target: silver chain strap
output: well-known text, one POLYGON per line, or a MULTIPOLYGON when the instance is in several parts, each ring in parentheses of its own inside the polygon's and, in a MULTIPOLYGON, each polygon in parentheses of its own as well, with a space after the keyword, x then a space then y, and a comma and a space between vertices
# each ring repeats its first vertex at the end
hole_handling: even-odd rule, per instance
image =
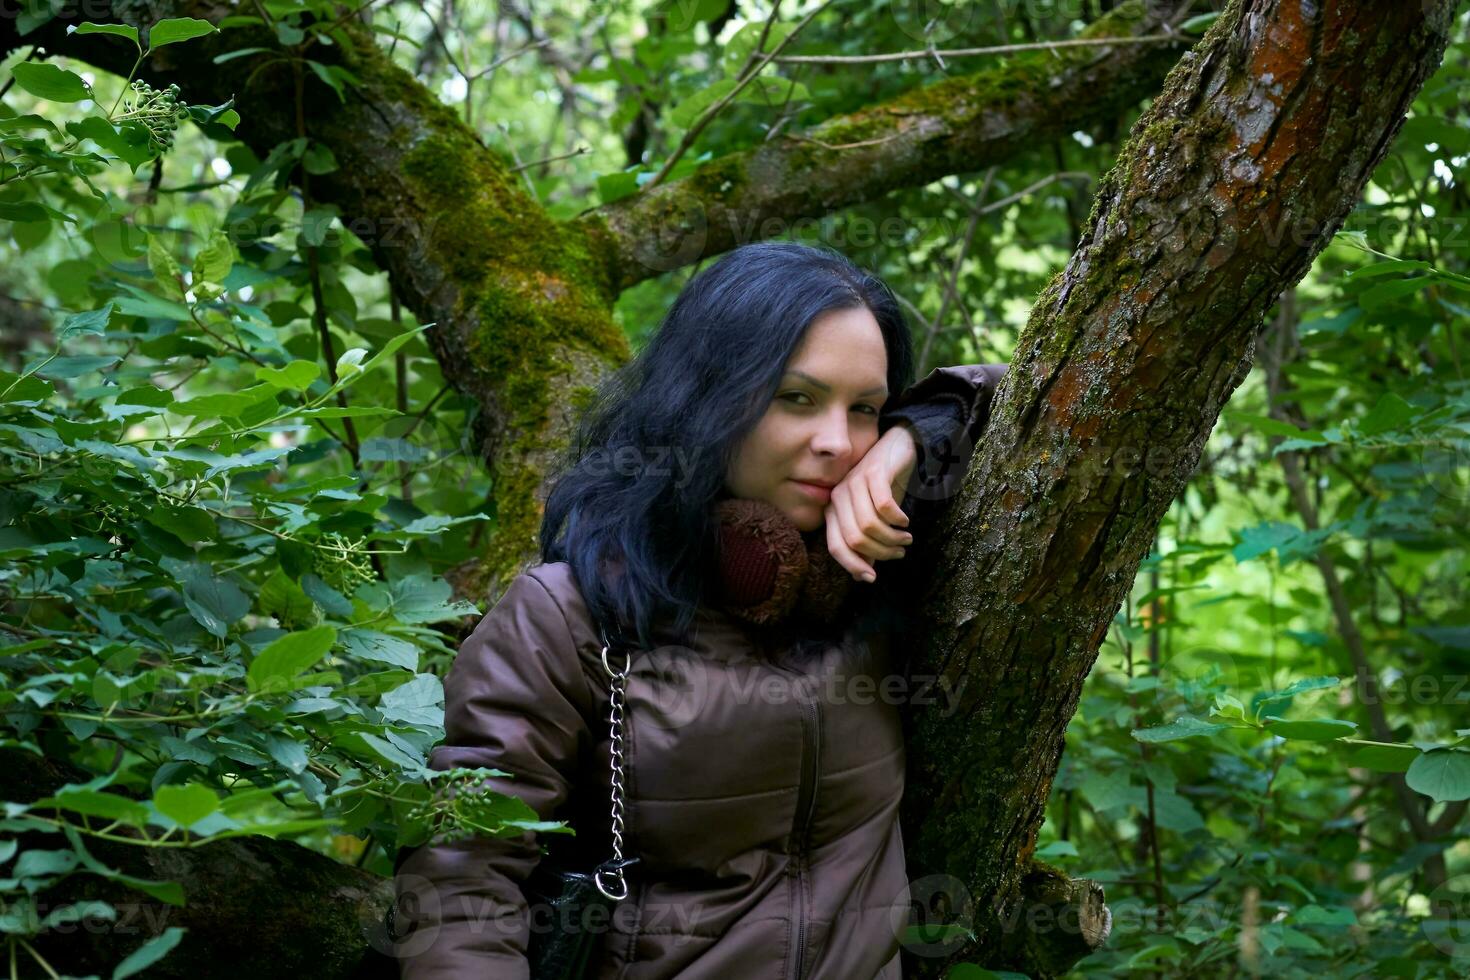
POLYGON ((624 862, 622 849, 623 809, 623 763, 624 755, 623 720, 626 683, 631 664, 631 652, 625 652, 626 659, 621 671, 613 669, 609 660, 611 646, 605 628, 602 635, 604 643, 601 654, 603 665, 612 679, 610 701, 611 763, 611 828, 614 856, 609 864, 597 870, 594 879, 599 891, 609 899, 620 901, 628 896, 628 885, 624 876, 624 862), (604 876, 615 882, 615 889, 604 884, 604 876))

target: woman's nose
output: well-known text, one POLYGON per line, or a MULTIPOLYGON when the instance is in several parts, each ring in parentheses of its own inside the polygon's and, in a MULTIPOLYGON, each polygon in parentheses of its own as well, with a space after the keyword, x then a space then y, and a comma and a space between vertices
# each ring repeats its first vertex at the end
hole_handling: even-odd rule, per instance
POLYGON ((824 418, 812 441, 813 450, 821 454, 842 457, 851 452, 852 442, 845 413, 841 416, 824 418))

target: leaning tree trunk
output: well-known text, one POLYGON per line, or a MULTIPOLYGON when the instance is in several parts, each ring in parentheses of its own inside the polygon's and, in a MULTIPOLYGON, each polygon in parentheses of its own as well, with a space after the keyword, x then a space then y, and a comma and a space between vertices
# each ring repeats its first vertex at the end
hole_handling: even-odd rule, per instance
MULTIPOLYGON (((1220 22, 1175 72, 1102 188, 1089 233, 1066 270, 1043 293, 996 400, 990 429, 951 516, 953 536, 936 569, 926 660, 972 693, 955 717, 913 716, 905 819, 912 878, 939 871, 958 877, 982 906, 978 941, 947 958, 1013 963, 1038 976, 1061 971, 1106 938, 1107 913, 1096 884, 1071 882, 1031 858, 1069 717, 1099 644, 1170 501, 1183 485, 1225 399, 1249 367, 1252 331, 1275 294, 1298 279, 1353 204, 1442 48, 1453 2, 1233 0, 1220 22), (1081 910, 1090 930, 1007 928, 1008 916, 1029 902, 1081 910), (1154 447, 1164 459, 1136 473, 1118 455, 1154 447)), ((1137 44, 1043 56, 941 84, 947 103, 912 94, 702 167, 689 177, 563 223, 552 223, 516 183, 507 165, 352 25, 344 25, 334 50, 364 83, 344 104, 306 75, 306 134, 331 148, 342 169, 312 180, 313 197, 340 206, 344 223, 368 243, 402 301, 425 322, 447 379, 480 403, 479 445, 497 476, 501 531, 476 591, 490 599, 531 554, 547 448, 564 438, 577 394, 627 354, 609 309, 625 285, 901 186, 1004 161, 1028 140, 1074 129, 1152 90, 1163 68, 1161 48, 1137 44)), ((297 92, 265 73, 246 84, 250 58, 212 65, 221 45, 197 42, 163 50, 155 82, 180 81, 193 101, 238 100, 242 136, 259 151, 298 134, 283 109, 297 92)), ((361 876, 346 868, 318 886, 323 902, 297 904, 292 935, 307 949, 340 931, 343 893, 366 909, 361 876)), ((0 20, 0 53, 32 40, 124 72, 132 57, 103 37, 64 37, 61 21, 24 40, 0 20)), ((1183 3, 1124 4, 1093 32, 1146 33, 1171 20, 1183 3)), ((156 973, 208 961, 215 929, 206 915, 156 973)), ((235 4, 180 0, 147 5, 152 16, 225 16, 235 4)), ((262 841, 255 870, 285 876, 295 845, 262 841)), ((351 976, 347 957, 323 949, 313 976, 351 976)), ((126 19, 127 2, 108 17, 101 0, 83 7, 90 20, 126 19)), ((935 973, 940 957, 909 965, 917 976, 935 973)), ((234 32, 230 48, 257 42, 234 32)), ((233 898, 216 880, 216 902, 233 898)))
POLYGON ((917 668, 965 685, 952 716, 929 710, 910 717, 911 759, 903 813, 911 877, 947 872, 961 880, 974 903, 977 942, 913 964, 914 976, 937 976, 945 963, 971 958, 1047 976, 1064 924, 1028 931, 1023 879, 1038 872, 1031 857, 1063 746, 1064 732, 1103 638, 1171 502, 1186 484, 1225 402, 1250 369, 1257 328, 1277 295, 1300 280, 1346 218, 1447 44, 1455 0, 1234 0, 1194 51, 1175 68, 1100 187, 1089 228, 1067 267, 1043 290, 995 397, 988 429, 939 537, 945 542, 930 596, 930 634, 917 668))
MULTIPOLYGON (((304 135, 332 150, 340 168, 310 179, 312 200, 339 207, 342 224, 368 244, 402 304, 435 327, 425 334, 446 379, 478 405, 472 441, 495 477, 496 524, 487 553, 452 578, 462 594, 492 601, 535 556, 545 483, 554 453, 569 436, 573 414, 597 383, 629 355, 625 337, 613 320, 612 306, 621 289, 752 240, 780 235, 799 219, 815 218, 898 188, 922 186, 943 176, 1006 161, 1035 144, 1111 118, 1153 91, 1177 57, 1179 44, 1137 43, 1038 52, 986 71, 948 79, 827 121, 807 134, 792 134, 707 163, 690 175, 563 222, 554 221, 528 193, 504 156, 485 147, 457 115, 390 59, 367 29, 350 21, 335 29, 336 45, 312 49, 312 58, 343 63, 360 81, 344 102, 309 71, 255 70, 280 47, 272 32, 248 28, 161 49, 149 63, 153 84, 178 83, 190 101, 222 102, 234 96, 242 120, 236 133, 262 156, 280 142, 304 135), (267 52, 213 64, 216 54, 250 46, 267 52), (300 134, 293 106, 304 103, 300 134)), ((68 20, 131 20, 134 3, 97 1, 62 7, 62 16, 22 39, 15 18, 0 18, 0 56, 29 42, 126 74, 133 66, 134 49, 116 37, 65 35, 68 20)), ((1087 30, 1094 39, 1156 34, 1177 19, 1188 0, 1131 0, 1087 30)), ((146 6, 149 17, 194 16, 210 20, 256 9, 252 4, 197 0, 159 0, 146 6)))

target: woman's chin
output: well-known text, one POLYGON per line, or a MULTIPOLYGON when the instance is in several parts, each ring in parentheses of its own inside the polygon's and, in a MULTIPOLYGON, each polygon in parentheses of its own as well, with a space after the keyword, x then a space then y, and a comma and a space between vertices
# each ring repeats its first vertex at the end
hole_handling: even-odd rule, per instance
POLYGON ((825 515, 822 508, 807 504, 794 509, 788 508, 784 509, 787 515, 800 532, 806 533, 819 529, 824 525, 825 515))

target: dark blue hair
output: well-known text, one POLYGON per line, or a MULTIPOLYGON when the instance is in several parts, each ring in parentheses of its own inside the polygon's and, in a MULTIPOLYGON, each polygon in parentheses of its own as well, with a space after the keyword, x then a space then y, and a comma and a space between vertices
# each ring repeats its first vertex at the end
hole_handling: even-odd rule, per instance
POLYGON ((542 561, 568 561, 594 618, 643 647, 653 646, 654 623, 671 624, 676 636, 685 636, 706 594, 705 574, 714 546, 713 506, 723 495, 726 470, 740 441, 762 417, 775 393, 786 364, 812 322, 827 311, 867 306, 882 331, 887 357, 887 382, 891 398, 912 384, 914 368, 911 336, 903 312, 888 285, 828 247, 769 240, 740 246, 694 276, 682 289, 644 349, 598 388, 555 475, 545 506, 540 535, 542 561), (610 576, 608 562, 617 562, 622 574, 610 576))

